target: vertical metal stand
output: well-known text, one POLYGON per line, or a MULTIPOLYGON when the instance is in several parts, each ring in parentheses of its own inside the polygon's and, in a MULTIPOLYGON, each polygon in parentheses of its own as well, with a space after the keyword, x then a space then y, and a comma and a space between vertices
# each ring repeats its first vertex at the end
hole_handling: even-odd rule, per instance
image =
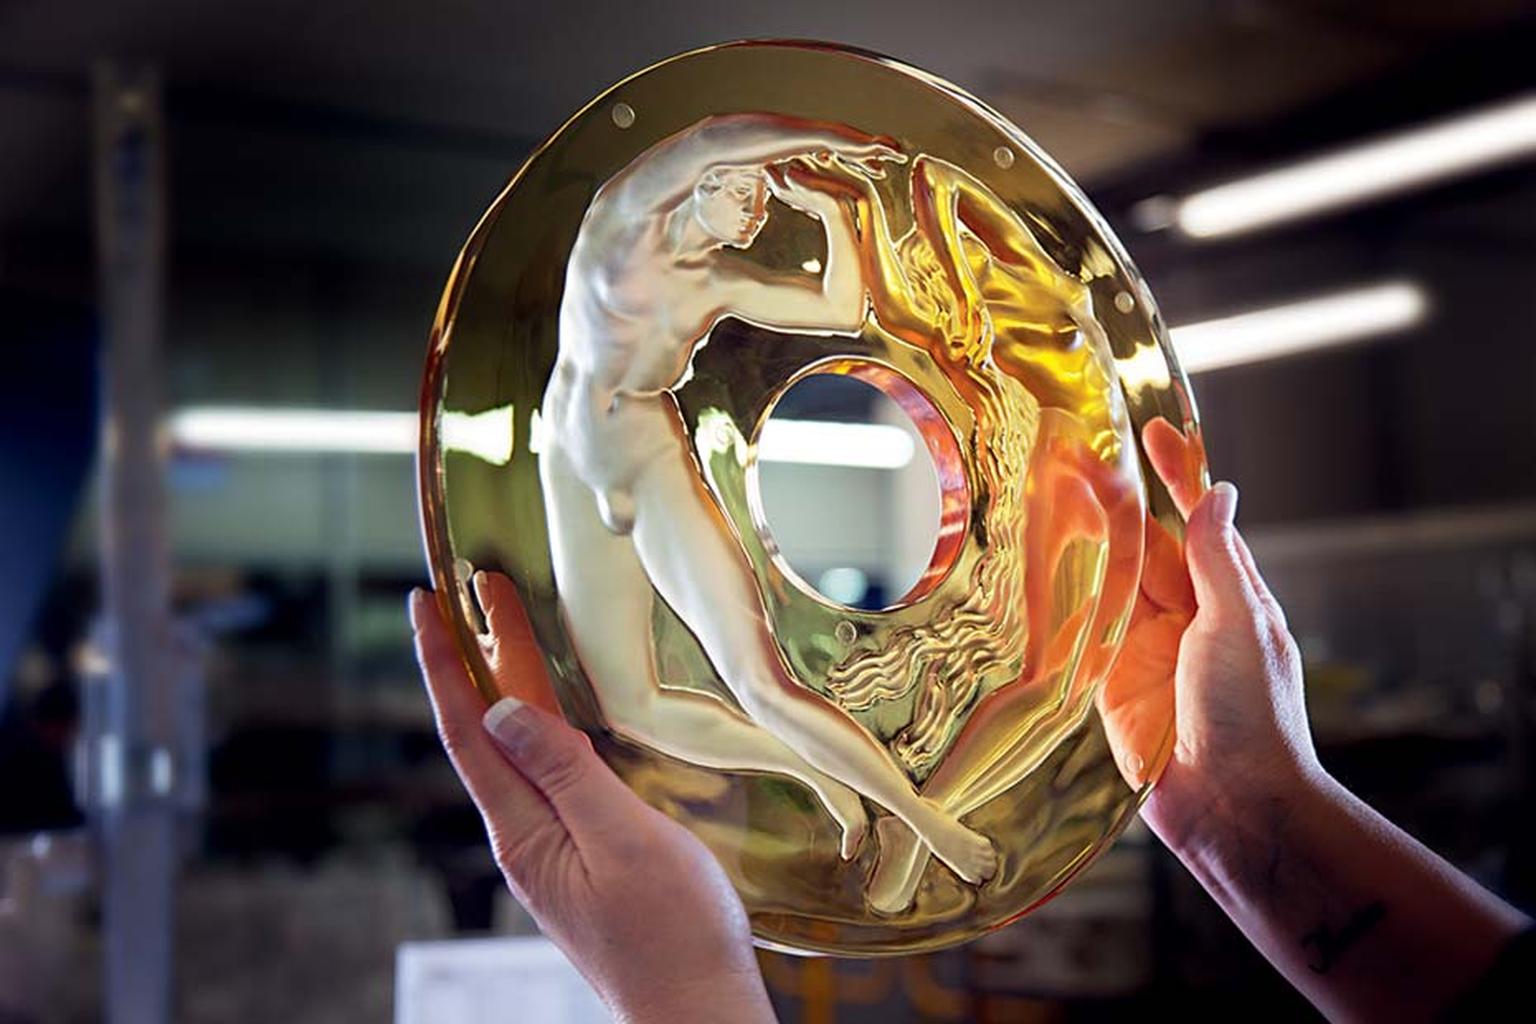
POLYGON ((177 805, 179 695, 185 675, 168 609, 169 579, 160 413, 162 312, 165 228, 163 126, 160 84, 153 71, 108 65, 97 69, 94 83, 96 215, 103 352, 102 381, 101 511, 103 643, 109 671, 89 716, 90 809, 102 850, 106 1018, 116 1024, 160 1024, 171 1019, 177 805))
MULTIPOLYGON (((338 453, 322 457, 321 528, 325 549, 326 617, 329 640, 330 711, 336 732, 331 742, 330 777, 341 786, 365 781, 370 754, 367 737, 356 726, 366 712, 371 694, 363 690, 354 660, 355 632, 359 614, 360 576, 359 544, 353 518, 362 506, 359 499, 359 459, 354 455, 338 453)), ((348 368, 349 338, 337 308, 344 302, 349 283, 344 270, 330 263, 317 274, 313 314, 318 324, 337 341, 322 350, 319 366, 321 403, 344 408, 351 405, 348 368)))

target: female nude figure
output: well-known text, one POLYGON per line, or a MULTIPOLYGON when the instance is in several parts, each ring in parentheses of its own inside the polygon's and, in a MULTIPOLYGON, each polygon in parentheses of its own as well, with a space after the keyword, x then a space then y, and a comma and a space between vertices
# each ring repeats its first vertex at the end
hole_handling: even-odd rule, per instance
POLYGON ((867 826, 860 793, 905 821, 921 844, 968 882, 977 883, 995 872, 996 856, 990 842, 920 795, 887 751, 843 710, 792 678, 780 658, 747 556, 701 478, 672 389, 687 377, 692 355, 722 318, 732 316, 784 331, 856 334, 862 328, 867 302, 856 243, 834 196, 800 186, 783 165, 808 158, 838 159, 873 176, 900 154, 876 138, 841 127, 768 115, 746 114, 710 118, 657 144, 604 184, 591 202, 569 260, 559 325, 559 353, 540 410, 546 429, 540 463, 556 581, 573 642, 607 721, 622 736, 673 756, 715 769, 778 772, 799 779, 816 793, 843 829, 842 855, 851 856, 867 826), (725 246, 749 247, 765 220, 767 193, 823 222, 828 248, 821 279, 754 273, 721 256, 725 246), (661 687, 651 655, 653 587, 693 632, 742 711, 706 694, 661 687))
MULTIPOLYGON (((981 182, 952 164, 920 154, 911 167, 912 229, 894 238, 879 196, 868 176, 837 161, 816 161, 805 185, 837 196, 860 244, 859 254, 877 322, 892 336, 932 353, 950 381, 976 411, 975 457, 991 500, 984 520, 990 540, 965 606, 871 657, 835 668, 828 682, 844 703, 861 706, 898 696, 927 675, 924 665, 936 658, 946 664, 920 695, 914 723, 894 744, 905 760, 939 761, 921 791, 958 816, 966 815, 1025 777, 1081 722, 1114 654, 1114 622, 1130 608, 1141 563, 1144 517, 1127 418, 1085 283, 1064 273, 1041 247, 1027 224, 981 182), (1086 600, 1053 629, 1052 587, 1059 564, 1077 538, 1103 547, 1107 555, 1097 601, 1086 600), (991 664, 1021 664, 1016 678, 978 698, 977 672, 963 671, 967 645, 985 647, 991 664), (1016 446, 1024 431, 1017 422, 1018 390, 1027 390, 1040 408, 1024 475, 998 452, 1016 446), (944 726, 965 711, 969 718, 950 745, 944 726)), ((909 905, 927 860, 911 833, 889 818, 879 822, 880 858, 867 895, 874 908, 895 913, 909 905)))

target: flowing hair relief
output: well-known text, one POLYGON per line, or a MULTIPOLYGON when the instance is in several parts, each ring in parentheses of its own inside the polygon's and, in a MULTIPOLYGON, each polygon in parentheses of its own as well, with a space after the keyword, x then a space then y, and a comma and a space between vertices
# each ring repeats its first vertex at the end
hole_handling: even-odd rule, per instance
POLYGON ((971 436, 963 440, 974 456, 977 519, 972 526, 984 543, 984 551, 973 565, 965 598, 937 608, 927 622, 900 630, 882 650, 857 650, 830 670, 825 681, 836 700, 849 711, 865 710, 918 692, 911 722, 895 736, 889 747, 911 773, 923 776, 939 762, 960 722, 982 694, 1020 678, 1028 636, 1024 590, 1026 468, 1039 425, 1038 403, 1026 387, 991 360, 992 328, 990 317, 980 317, 979 330, 959 323, 958 305, 931 249, 924 243, 900 246, 903 264, 921 312, 945 325, 946 350, 939 362, 958 390, 971 401, 976 412, 971 436))

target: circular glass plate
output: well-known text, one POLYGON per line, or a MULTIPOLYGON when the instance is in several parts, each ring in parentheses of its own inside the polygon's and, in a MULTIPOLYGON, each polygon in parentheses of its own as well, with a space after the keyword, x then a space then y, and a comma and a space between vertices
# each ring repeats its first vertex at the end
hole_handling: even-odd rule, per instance
POLYGON ((528 159, 476 228, 452 272, 434 326, 422 393, 420 488, 425 536, 437 590, 479 688, 538 700, 527 680, 499 679, 480 639, 485 619, 467 583, 476 570, 506 573, 523 597, 560 708, 635 792, 694 831, 718 856, 741 894, 761 944, 781 949, 872 955, 941 948, 1003 924, 1053 895, 1122 831, 1164 763, 1171 743, 1171 660, 1132 654, 1145 560, 1182 528, 1165 489, 1144 470, 1139 427, 1163 415, 1190 436, 1191 472, 1203 474, 1192 403, 1146 284, 1082 193, 1018 128, 948 83, 883 57, 815 43, 739 43, 682 54, 617 84, 578 113, 528 159), (850 374, 886 392, 910 415, 936 466, 942 492, 941 530, 927 572, 894 606, 870 612, 822 598, 782 560, 762 514, 756 474, 763 427, 787 387, 810 374, 850 374))

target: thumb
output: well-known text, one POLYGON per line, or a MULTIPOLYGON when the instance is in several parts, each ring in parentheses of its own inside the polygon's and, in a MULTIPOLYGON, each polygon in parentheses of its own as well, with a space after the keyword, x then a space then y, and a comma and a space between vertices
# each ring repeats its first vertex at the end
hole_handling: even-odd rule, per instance
POLYGON ((1258 604, 1245 568, 1234 523, 1238 492, 1231 483, 1221 482, 1212 487, 1194 507, 1187 522, 1185 544, 1187 562, 1199 613, 1223 619, 1253 618, 1258 610, 1258 604))
POLYGON ((505 757, 549 804, 580 847, 582 834, 619 824, 646 807, 599 758, 586 735, 557 716, 507 696, 487 710, 482 723, 505 757))

